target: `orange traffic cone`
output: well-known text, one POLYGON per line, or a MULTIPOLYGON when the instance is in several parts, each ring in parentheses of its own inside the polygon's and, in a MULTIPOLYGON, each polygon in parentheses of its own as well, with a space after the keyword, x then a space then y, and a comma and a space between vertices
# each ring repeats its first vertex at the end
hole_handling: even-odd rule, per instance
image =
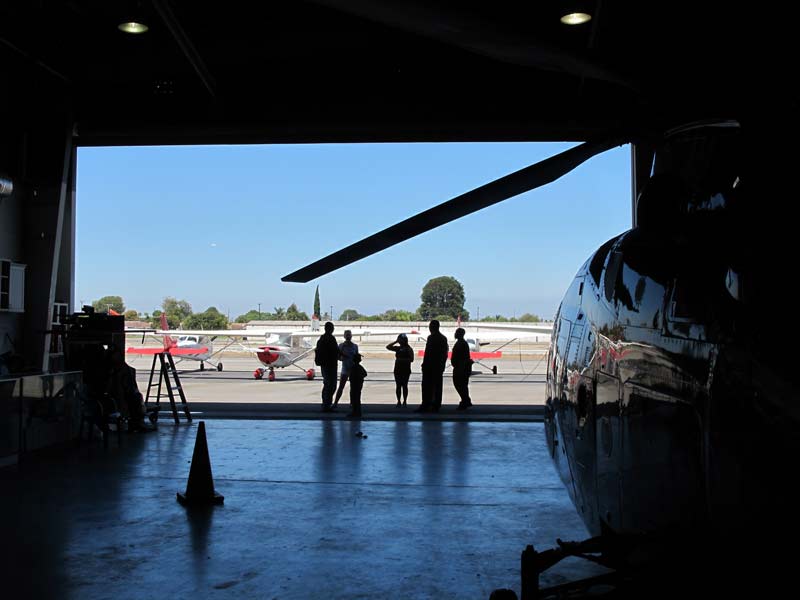
POLYGON ((200 420, 185 494, 177 493, 177 500, 184 505, 222 504, 225 497, 217 493, 214 488, 205 430, 204 422, 200 420))

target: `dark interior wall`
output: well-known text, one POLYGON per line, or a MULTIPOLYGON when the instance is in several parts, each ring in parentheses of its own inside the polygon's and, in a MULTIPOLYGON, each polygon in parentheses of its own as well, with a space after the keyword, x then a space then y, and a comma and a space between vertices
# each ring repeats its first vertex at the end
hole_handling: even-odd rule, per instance
MULTIPOLYGON (((21 198, 23 194, 18 183, 20 172, 20 152, 21 136, 19 130, 15 130, 14 123, 5 112, 6 117, 0 120, 0 176, 12 180, 14 184, 14 190, 10 196, 0 197, 0 258, 17 262, 23 262, 23 247, 21 231, 23 215, 21 198)), ((16 349, 20 345, 19 332, 23 315, 0 310, 0 355, 16 349)))
POLYGON ((5 69, 4 91, 0 96, 0 174, 12 180, 14 187, 13 195, 0 200, 0 256, 26 265, 24 313, 0 313, 0 353, 12 349, 22 357, 22 369, 26 372, 48 371, 50 367, 48 352, 53 301, 70 302, 74 272, 73 215, 73 161, 71 96, 68 87, 24 56, 0 47, 0 63, 5 69))

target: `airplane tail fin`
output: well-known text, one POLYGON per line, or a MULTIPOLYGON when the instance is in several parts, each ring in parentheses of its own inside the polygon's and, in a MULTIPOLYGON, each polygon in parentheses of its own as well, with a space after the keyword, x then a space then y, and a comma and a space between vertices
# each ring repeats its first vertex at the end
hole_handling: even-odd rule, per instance
MULTIPOLYGON (((166 334, 163 338, 164 349, 167 350, 172 347, 176 345, 172 337, 166 334)), ((160 318, 161 328, 164 332, 169 330, 169 326, 165 312, 162 312, 160 318)))

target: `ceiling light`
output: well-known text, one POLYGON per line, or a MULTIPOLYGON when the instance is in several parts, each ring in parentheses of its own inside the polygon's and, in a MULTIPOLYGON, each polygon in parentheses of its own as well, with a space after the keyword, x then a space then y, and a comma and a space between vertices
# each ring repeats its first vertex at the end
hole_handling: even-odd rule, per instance
POLYGON ((139 34, 147 32, 149 28, 146 24, 140 22, 134 21, 129 21, 118 24, 118 29, 126 33, 133 34, 139 34))
POLYGON ((588 13, 580 12, 574 12, 565 15, 560 18, 561 22, 568 25, 579 25, 588 22, 592 17, 588 13))

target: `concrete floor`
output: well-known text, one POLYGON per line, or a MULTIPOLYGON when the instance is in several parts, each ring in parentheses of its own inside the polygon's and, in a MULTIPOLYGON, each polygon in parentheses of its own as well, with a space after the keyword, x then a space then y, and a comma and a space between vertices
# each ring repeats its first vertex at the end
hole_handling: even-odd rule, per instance
MULTIPOLYGON (((97 442, 56 456, 34 458, 16 469, 0 471, 1 569, 5 589, 19 589, 17 597, 68 598, 378 598, 488 598, 493 588, 510 587, 519 592, 519 556, 526 543, 541 549, 554 546, 556 538, 583 539, 587 534, 549 460, 541 423, 378 421, 258 421, 208 420, 206 426, 215 486, 225 497, 225 505, 208 510, 187 510, 176 502, 175 492, 184 491, 198 426, 162 423, 156 433, 125 435, 119 448, 114 437, 107 452, 97 442), (356 437, 358 429, 368 435, 367 440, 356 437)), ((563 563, 541 577, 543 586, 597 573, 597 568, 575 560, 563 563)))

